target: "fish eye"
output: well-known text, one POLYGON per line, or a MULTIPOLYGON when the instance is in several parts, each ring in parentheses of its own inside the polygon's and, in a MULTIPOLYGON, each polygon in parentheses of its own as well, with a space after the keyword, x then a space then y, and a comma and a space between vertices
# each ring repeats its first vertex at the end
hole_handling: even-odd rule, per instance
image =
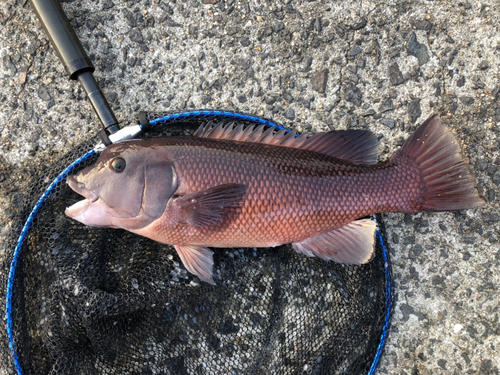
POLYGON ((122 173, 126 166, 126 163, 124 159, 120 158, 116 158, 111 162, 110 167, 111 170, 117 173, 122 173))

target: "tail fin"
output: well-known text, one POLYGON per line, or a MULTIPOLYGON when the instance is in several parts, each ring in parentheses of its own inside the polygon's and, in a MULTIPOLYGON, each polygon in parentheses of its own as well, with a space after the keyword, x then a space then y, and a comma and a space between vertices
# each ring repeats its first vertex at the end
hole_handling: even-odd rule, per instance
POLYGON ((447 211, 468 209, 480 206, 486 203, 477 190, 474 178, 461 153, 458 141, 447 127, 442 124, 438 116, 433 116, 425 121, 397 152, 390 159, 397 162, 410 162, 414 168, 419 170, 424 186, 420 195, 420 201, 413 204, 417 211, 447 211))

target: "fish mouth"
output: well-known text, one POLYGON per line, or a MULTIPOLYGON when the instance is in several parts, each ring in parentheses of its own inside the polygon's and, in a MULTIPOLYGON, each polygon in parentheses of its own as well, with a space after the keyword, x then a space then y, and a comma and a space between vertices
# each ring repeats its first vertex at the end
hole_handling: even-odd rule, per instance
POLYGON ((68 176, 67 178, 67 182, 71 189, 77 193, 85 197, 89 204, 95 202, 95 201, 100 198, 93 192, 85 187, 85 184, 78 182, 78 180, 73 176, 68 176))
POLYGON ((111 217, 108 213, 108 208, 105 203, 101 200, 97 194, 86 188, 84 184, 80 182, 73 176, 68 176, 67 182, 71 189, 86 198, 66 208, 65 213, 67 216, 86 225, 97 227, 115 227, 111 221, 111 217))

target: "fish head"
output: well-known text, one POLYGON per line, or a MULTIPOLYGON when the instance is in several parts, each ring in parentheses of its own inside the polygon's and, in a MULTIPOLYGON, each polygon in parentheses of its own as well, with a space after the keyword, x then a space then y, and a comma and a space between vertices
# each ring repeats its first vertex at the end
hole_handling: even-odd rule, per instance
POLYGON ((73 176, 68 176, 67 181, 71 189, 86 198, 69 207, 65 211, 66 215, 86 225, 98 227, 124 228, 129 230, 142 228, 158 218, 163 214, 168 201, 174 194, 178 185, 174 164, 165 153, 164 148, 146 141, 139 141, 122 142, 108 147, 101 154, 96 163, 84 169, 73 176))

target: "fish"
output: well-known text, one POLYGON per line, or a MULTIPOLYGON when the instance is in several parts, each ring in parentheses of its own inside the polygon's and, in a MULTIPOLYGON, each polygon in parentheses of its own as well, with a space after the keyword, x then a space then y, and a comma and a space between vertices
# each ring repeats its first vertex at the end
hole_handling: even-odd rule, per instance
POLYGON ((213 248, 256 247, 274 247, 289 243, 298 253, 340 263, 359 265, 369 262, 374 256, 376 225, 368 215, 387 212, 412 214, 422 211, 448 211, 473 209, 486 203, 479 193, 472 173, 463 156, 457 139, 436 115, 425 121, 391 157, 378 163, 378 141, 376 135, 366 130, 352 129, 299 135, 293 130, 226 124, 203 123, 193 135, 124 141, 108 146, 94 164, 67 178, 70 189, 86 198, 65 209, 67 216, 88 226, 124 229, 162 243, 173 245, 187 270, 207 283, 215 284, 213 274, 213 248))

